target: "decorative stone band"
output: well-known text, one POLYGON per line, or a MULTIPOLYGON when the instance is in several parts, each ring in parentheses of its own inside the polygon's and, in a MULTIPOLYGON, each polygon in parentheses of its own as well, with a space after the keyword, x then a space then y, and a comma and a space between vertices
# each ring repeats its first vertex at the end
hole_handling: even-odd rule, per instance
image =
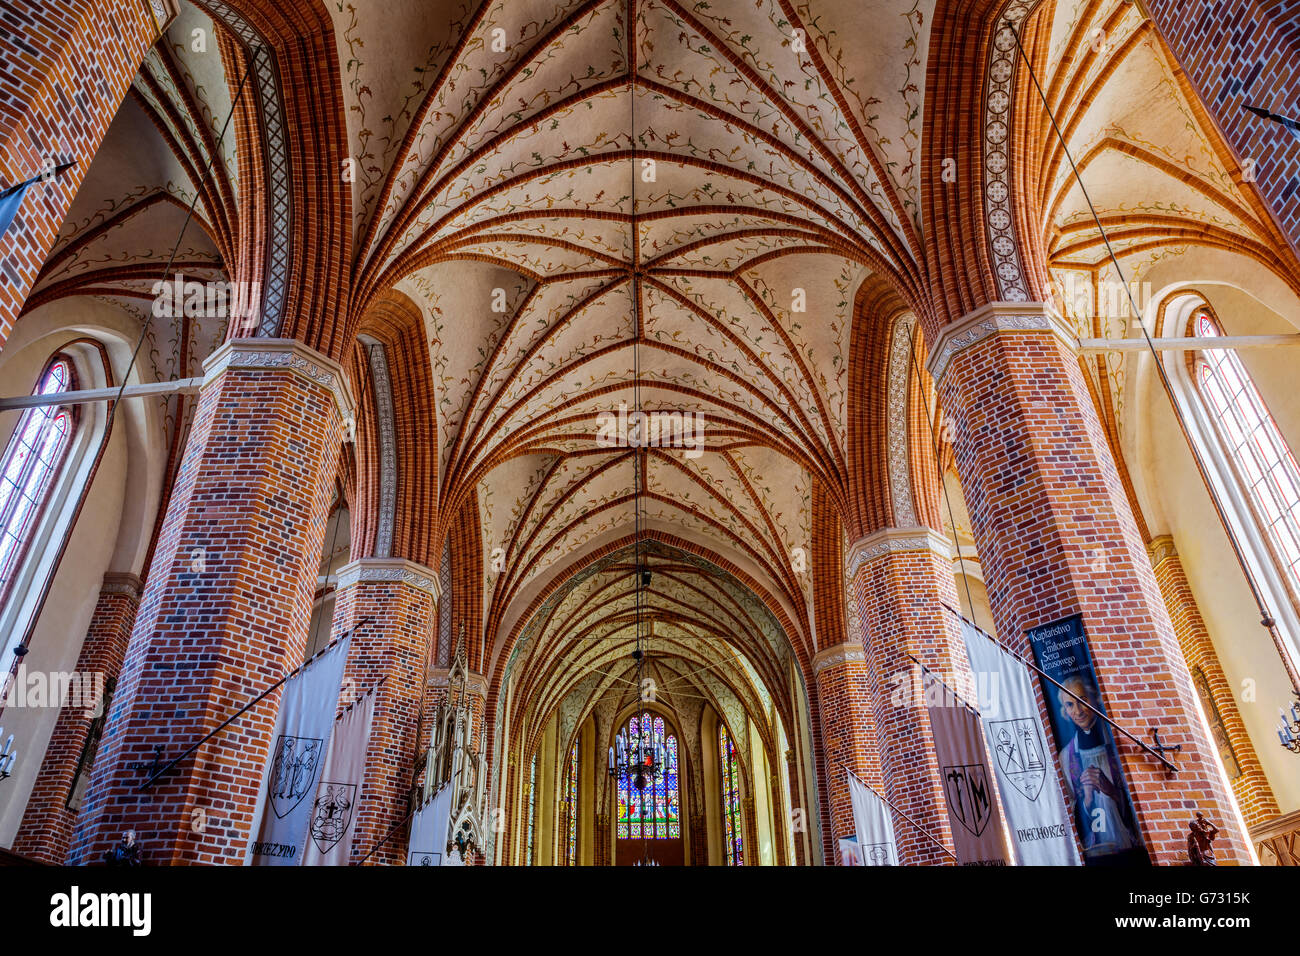
POLYGON ((941 381, 953 358, 963 350, 1001 332, 1031 332, 1055 334, 1071 350, 1078 348, 1078 337, 1050 303, 995 302, 982 307, 943 329, 932 348, 927 367, 936 384, 941 381))
POLYGON ((143 589, 143 583, 137 575, 131 573, 115 572, 109 572, 104 575, 101 593, 123 595, 139 602, 143 589))
POLYGON ((375 541, 375 557, 387 557, 391 555, 396 511, 397 461, 394 410, 390 375, 385 348, 381 342, 362 336, 368 354, 377 415, 380 450, 380 496, 378 520, 375 541))
POLYGON ((179 8, 175 0, 145 0, 145 4, 159 34, 163 33, 170 24, 179 14, 179 8))
POLYGON ((1165 561, 1178 555, 1172 537, 1168 535, 1161 535, 1154 538, 1148 543, 1147 548, 1152 567, 1156 569, 1165 561))
POLYGON ((890 528, 882 529, 863 538, 850 547, 846 562, 846 581, 852 581, 863 564, 889 554, 922 551, 931 551, 949 561, 953 559, 953 546, 951 542, 933 529, 926 527, 890 528))
MULTIPOLYGON (((467 675, 467 690, 475 696, 486 699, 488 687, 488 681, 483 675, 470 671, 467 675)), ((450 683, 449 676, 450 668, 432 668, 429 673, 428 687, 432 689, 446 689, 450 683)))
POLYGON ((358 583, 398 583, 430 594, 436 604, 440 596, 441 587, 438 576, 429 569, 408 560, 397 558, 362 558, 349 563, 337 572, 337 589, 341 591, 358 583))
POLYGON ((851 642, 826 648, 818 652, 814 657, 811 664, 814 677, 829 668, 848 662, 865 662, 867 657, 865 649, 861 642, 851 642))
POLYGON ((290 339, 258 338, 230 340, 214 352, 204 363, 204 387, 228 369, 236 368, 247 369, 286 370, 313 384, 327 389, 331 392, 342 420, 346 421, 352 418, 355 405, 346 376, 339 364, 301 343, 290 339))

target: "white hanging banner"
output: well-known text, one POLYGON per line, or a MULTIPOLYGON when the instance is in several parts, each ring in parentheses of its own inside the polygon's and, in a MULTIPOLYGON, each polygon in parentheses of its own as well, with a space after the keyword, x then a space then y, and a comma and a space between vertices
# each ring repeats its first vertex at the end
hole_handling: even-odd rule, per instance
POLYGON ((1034 866, 1078 866, 1080 862, 1058 778, 1048 752, 1027 667, 967 622, 961 622, 967 652, 979 692, 980 715, 993 753, 1003 806, 1007 816, 1017 863, 1034 866))
POLYGON ((960 865, 1006 865, 1008 861, 1004 843, 1002 821, 997 805, 994 776, 989 768, 978 716, 932 673, 923 668, 924 691, 928 709, 957 858, 960 865))
POLYGON ((449 860, 446 848, 449 836, 451 804, 454 787, 447 782, 412 816, 407 862, 407 866, 433 866, 456 865, 449 860))
POLYGON ((350 641, 346 637, 321 654, 284 684, 267 768, 255 818, 259 823, 248 860, 251 865, 294 866, 302 857, 315 793, 336 713, 342 675, 350 641))
POLYGON ((844 865, 879 866, 898 865, 897 845, 889 808, 883 800, 852 773, 846 770, 849 784, 856 832, 857 863, 850 863, 846 856, 844 865))
POLYGON ((336 722, 312 809, 303 865, 348 866, 355 833, 356 810, 364 775, 367 750, 375 708, 375 694, 371 692, 345 711, 336 722))

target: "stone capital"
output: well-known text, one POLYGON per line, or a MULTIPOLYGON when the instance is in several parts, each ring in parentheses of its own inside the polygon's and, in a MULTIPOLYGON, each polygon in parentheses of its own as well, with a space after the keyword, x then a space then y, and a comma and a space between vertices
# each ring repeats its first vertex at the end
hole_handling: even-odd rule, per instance
POLYGON ((440 596, 439 576, 429 569, 410 561, 399 558, 361 558, 346 565, 337 572, 337 589, 341 591, 359 583, 399 584, 430 594, 436 606, 440 596))
POLYGON ((940 382, 957 354, 985 339, 1003 332, 1027 332, 1052 334, 1072 350, 1078 347, 1077 335, 1052 304, 1033 302, 993 302, 974 310, 956 322, 945 327, 936 338, 926 365, 936 385, 940 382))
POLYGON ((860 662, 865 663, 867 657, 865 649, 860 640, 828 647, 818 652, 814 657, 811 664, 814 677, 829 668, 848 662, 860 662))
POLYGON ((140 600, 143 590, 143 583, 137 575, 124 572, 109 572, 104 575, 101 591, 102 594, 113 594, 126 596, 136 601, 140 600))
POLYGON ((353 417, 355 404, 346 374, 337 362, 295 340, 275 338, 232 339, 217 349, 204 363, 203 388, 228 369, 285 370, 316 386, 326 388, 332 395, 341 420, 346 421, 353 417))
POLYGON ((935 530, 924 526, 907 528, 887 528, 881 529, 858 540, 848 550, 845 563, 847 579, 851 581, 863 564, 889 554, 922 551, 930 551, 948 561, 953 559, 954 552, 953 543, 935 530))
POLYGON ((1177 553, 1172 536, 1167 534, 1154 537, 1147 545, 1147 550, 1153 569, 1159 567, 1164 561, 1177 557, 1177 553))

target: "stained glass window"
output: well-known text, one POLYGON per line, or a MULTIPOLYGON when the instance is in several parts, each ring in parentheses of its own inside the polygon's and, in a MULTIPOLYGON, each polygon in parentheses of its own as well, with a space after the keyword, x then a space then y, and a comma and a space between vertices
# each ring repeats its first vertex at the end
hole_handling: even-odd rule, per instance
MULTIPOLYGON (((1256 514, 1293 585, 1300 582, 1300 468, 1239 358, 1232 350, 1216 349, 1201 351, 1195 365, 1197 381, 1220 438, 1232 459, 1242 483, 1247 489, 1256 514)), ((1213 317, 1207 311, 1200 311, 1193 318, 1195 335, 1203 337, 1216 337, 1222 334, 1213 317)))
POLYGON ((645 779, 645 787, 638 789, 634 777, 625 772, 620 773, 618 783, 618 808, 617 837, 623 839, 679 839, 681 835, 678 748, 676 736, 666 732, 663 717, 638 714, 630 718, 624 730, 624 737, 630 750, 635 750, 639 739, 644 753, 649 751, 652 739, 662 741, 665 757, 659 770, 645 779))
POLYGON ((537 761, 537 755, 534 753, 530 766, 530 771, 527 800, 527 825, 525 851, 525 865, 532 865, 533 859, 533 849, 535 822, 535 792, 537 761))
POLYGON ((567 775, 566 799, 567 839, 566 865, 576 865, 578 810, 578 745, 576 741, 569 755, 567 775))
MULTIPOLYGON (((30 409, 22 415, 0 463, 0 593, 5 592, 22 558, 27 540, 52 486, 73 431, 72 411, 67 406, 44 406, 30 409)), ((66 392, 72 385, 72 369, 67 359, 58 358, 46 369, 33 394, 48 395, 66 392)))
POLYGON ((724 846, 727 866, 743 866, 744 858, 740 800, 740 778, 736 752, 725 723, 719 722, 719 739, 721 763, 722 811, 724 826, 724 846))

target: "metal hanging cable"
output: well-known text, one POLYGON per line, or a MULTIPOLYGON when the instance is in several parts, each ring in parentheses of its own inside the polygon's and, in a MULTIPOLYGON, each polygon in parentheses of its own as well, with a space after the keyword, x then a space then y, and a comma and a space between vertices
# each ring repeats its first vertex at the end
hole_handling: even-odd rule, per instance
POLYGON ((1138 324, 1173 412, 1190 450, 1200 476, 1257 606, 1261 625, 1268 630, 1296 693, 1300 694, 1300 678, 1277 628, 1275 619, 1268 609, 1264 596, 1246 559, 1243 549, 1210 477, 1201 450, 1193 439, 1178 403, 1163 362, 1141 317, 1142 315, 1125 275, 1049 102, 1042 88, 1014 24, 1008 19, 1004 25, 1014 38, 1017 49, 1069 164, 1075 181, 1084 197, 1120 283, 1124 289, 1134 316, 1139 318, 1138 324))
POLYGON ((1180 769, 1164 756, 1160 751, 1144 742, 1097 708, 1087 700, 1067 688, 1060 682, 1034 663, 991 634, 982 630, 974 622, 967 619, 956 609, 944 603, 944 608, 960 620, 973 628, 981 635, 994 643, 1003 651, 1051 683, 1058 689, 1072 698, 1110 726, 1161 762, 1170 772, 1176 772, 1180 769))
POLYGON ((929 831, 920 825, 885 796, 864 780, 845 764, 840 762, 841 768, 860 783, 895 812, 914 829, 933 843, 954 860, 959 860, 955 853, 929 831))
POLYGON ((218 734, 242 715, 250 710, 283 684, 309 667, 340 642, 352 636, 364 626, 373 622, 375 617, 366 617, 346 632, 333 640, 302 663, 288 672, 238 709, 205 735, 193 743, 179 755, 161 766, 150 768, 150 776, 138 786, 137 791, 145 791, 170 770, 218 734))

